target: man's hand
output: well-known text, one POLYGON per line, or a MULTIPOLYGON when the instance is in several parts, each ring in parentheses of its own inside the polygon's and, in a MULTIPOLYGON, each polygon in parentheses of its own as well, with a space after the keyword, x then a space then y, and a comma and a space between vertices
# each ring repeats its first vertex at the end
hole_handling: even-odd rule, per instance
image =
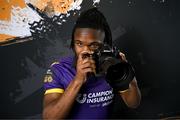
POLYGON ((128 62, 124 53, 120 52, 119 53, 119 54, 121 58, 120 59, 124 62, 128 62))
POLYGON ((83 58, 83 55, 89 53, 87 54, 92 54, 92 53, 85 51, 84 51, 80 53, 78 57, 77 62, 76 68, 77 72, 75 78, 75 80, 79 81, 83 83, 85 83, 87 78, 87 73, 91 73, 91 72, 95 73, 96 66, 95 65, 95 61, 90 57, 83 58))

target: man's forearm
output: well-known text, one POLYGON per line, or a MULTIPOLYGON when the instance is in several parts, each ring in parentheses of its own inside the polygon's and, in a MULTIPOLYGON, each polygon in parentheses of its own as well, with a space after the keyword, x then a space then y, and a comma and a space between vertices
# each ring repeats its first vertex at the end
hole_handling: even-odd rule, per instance
POLYGON ((71 82, 65 91, 57 100, 50 103, 46 107, 43 112, 43 116, 44 118, 57 119, 61 119, 66 117, 70 110, 73 104, 80 89, 83 83, 80 82, 75 80, 72 80, 71 82))
POLYGON ((120 94, 127 106, 131 108, 135 108, 140 104, 141 98, 141 94, 137 84, 136 78, 135 77, 131 83, 130 82, 129 89, 127 91, 120 93, 120 94))

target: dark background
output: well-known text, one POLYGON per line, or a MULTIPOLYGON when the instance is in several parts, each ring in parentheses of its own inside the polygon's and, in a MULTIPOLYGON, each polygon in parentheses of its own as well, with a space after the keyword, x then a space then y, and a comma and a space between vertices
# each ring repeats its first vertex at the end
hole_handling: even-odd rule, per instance
MULTIPOLYGON (((115 97, 117 102, 114 107, 113 118, 162 118, 176 116, 180 115, 180 96, 179 92, 180 78, 180 56, 179 43, 180 35, 179 28, 180 22, 179 10, 180 0, 104 0, 100 0, 99 9, 104 13, 111 28, 114 42, 133 64, 135 68, 138 82, 142 95, 142 100, 140 106, 136 109, 128 109, 124 104, 119 97, 115 97)), ((72 53, 68 46, 70 42, 72 29, 76 16, 70 16, 62 26, 57 28, 57 32, 49 35, 44 39, 36 39, 22 43, 15 44, 4 46, 0 48, 1 58, 1 66, 0 89, 1 93, 0 102, 0 118, 21 118, 25 119, 34 118, 41 118, 43 93, 43 78, 46 71, 51 63, 60 57, 72 53)), ((92 1, 84 0, 82 4, 82 11, 92 7, 92 1)))

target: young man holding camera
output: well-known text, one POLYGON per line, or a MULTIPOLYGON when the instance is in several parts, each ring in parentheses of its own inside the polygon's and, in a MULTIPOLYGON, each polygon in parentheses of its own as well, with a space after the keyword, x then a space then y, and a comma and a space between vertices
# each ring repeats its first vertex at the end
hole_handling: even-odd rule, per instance
MULTIPOLYGON (((45 89, 44 103, 43 114, 43 118, 48 119, 60 119, 64 118, 85 119, 104 119, 108 118, 109 113, 111 109, 111 105, 113 101, 114 92, 120 95, 128 107, 135 108, 139 105, 141 96, 136 80, 135 76, 127 83, 128 87, 125 89, 116 89, 120 86, 116 86, 116 88, 112 87, 115 86, 108 83, 105 76, 101 75, 96 77, 97 67, 95 60, 91 57, 95 51, 102 47, 105 43, 112 47, 112 38, 110 29, 103 14, 95 8, 93 8, 82 13, 76 22, 73 31, 72 36, 71 47, 76 55, 70 57, 62 58, 59 62, 52 64, 45 77, 45 81, 44 85, 45 89), (93 73, 93 76, 88 75, 89 73, 93 73), (90 57, 83 57, 88 54, 90 57)), ((128 62, 127 61, 123 53, 119 53, 120 58, 118 59, 124 62, 128 62)))

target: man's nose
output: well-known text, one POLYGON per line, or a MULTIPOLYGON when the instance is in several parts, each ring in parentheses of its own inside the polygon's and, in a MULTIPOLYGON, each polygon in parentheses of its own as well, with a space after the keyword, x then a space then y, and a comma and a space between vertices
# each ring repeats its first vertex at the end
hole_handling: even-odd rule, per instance
POLYGON ((84 45, 84 51, 86 51, 90 52, 91 51, 90 47, 86 45, 85 47, 84 45))

